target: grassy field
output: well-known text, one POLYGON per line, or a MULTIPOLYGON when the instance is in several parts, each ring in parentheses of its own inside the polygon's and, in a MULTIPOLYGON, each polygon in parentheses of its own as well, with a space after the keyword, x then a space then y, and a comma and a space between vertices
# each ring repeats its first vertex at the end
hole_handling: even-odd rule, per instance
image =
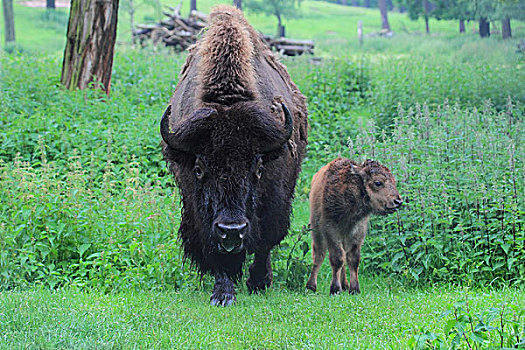
MULTIPOLYGON (((423 21, 411 22, 404 14, 390 14, 394 38, 367 36, 361 48, 355 37, 356 22, 363 19, 367 35, 379 31, 379 11, 346 7, 315 1, 302 1, 302 17, 286 21, 289 37, 316 39, 316 55, 323 59, 315 65, 306 57, 283 59, 295 82, 308 99, 310 128, 308 151, 298 183, 290 235, 273 252, 274 285, 266 294, 249 296, 242 280, 236 306, 225 310, 208 306, 212 278, 201 279, 182 260, 177 234, 180 215, 179 197, 159 151, 158 121, 177 82, 177 75, 186 56, 161 49, 133 49, 130 44, 127 14, 121 9, 110 98, 95 91, 64 91, 59 82, 67 12, 59 8, 56 14, 15 4, 18 53, 0 52, 0 330, 0 348, 98 348, 168 348, 301 349, 305 348, 452 349, 515 347, 525 339, 525 144, 524 139, 525 55, 515 47, 525 34, 523 23, 513 22, 514 40, 503 41, 496 36, 481 41, 476 33, 456 34, 456 22, 431 20, 431 36, 422 35, 423 21), (340 155, 357 159, 375 158, 391 167, 406 205, 399 215, 373 219, 363 252, 361 271, 363 295, 328 297, 330 270, 327 261, 320 272, 318 294, 303 293, 310 265, 307 200, 311 177, 322 165, 340 155)), ((249 20, 260 30, 272 34, 276 22, 271 18, 248 14, 249 20)), ((155 9, 142 4, 136 23, 155 20, 155 9)), ((213 1, 199 1, 199 10, 208 11, 213 1)))
MULTIPOLYGON (((453 338, 454 334, 445 336, 445 329, 454 316, 446 311, 461 310, 461 303, 468 303, 469 312, 459 311, 459 315, 472 317, 474 328, 482 321, 493 327, 491 339, 479 344, 488 348, 499 347, 500 341, 497 328, 501 328, 499 316, 488 322, 490 312, 503 312, 503 326, 509 328, 517 314, 511 307, 525 308, 524 290, 486 291, 473 291, 466 288, 442 287, 438 288, 406 289, 392 280, 364 279, 363 292, 360 296, 343 295, 334 297, 328 296, 328 284, 321 285, 322 294, 307 294, 273 289, 265 294, 249 296, 243 290, 235 307, 225 309, 209 306, 207 301, 210 290, 150 291, 142 290, 103 294, 95 290, 61 289, 54 291, 43 289, 0 294, 0 322, 3 330, 0 336, 0 349, 26 348, 53 349, 145 349, 342 349, 404 349, 417 347, 417 342, 432 333, 444 339, 453 338)), ((504 346, 516 341, 516 337, 510 337, 504 333, 504 346)), ((518 321, 525 321, 525 314, 518 321)))

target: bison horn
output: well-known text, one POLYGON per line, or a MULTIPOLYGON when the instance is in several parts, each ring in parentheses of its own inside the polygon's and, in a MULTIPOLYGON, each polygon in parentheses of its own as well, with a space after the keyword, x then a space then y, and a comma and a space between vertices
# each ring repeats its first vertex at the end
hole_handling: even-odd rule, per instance
POLYGON ((291 138, 293 131, 294 124, 292 115, 284 103, 282 103, 282 108, 285 116, 285 120, 284 131, 281 136, 275 142, 271 143, 265 147, 262 151, 262 153, 267 153, 278 149, 286 142, 291 138))
POLYGON ((169 121, 171 113, 171 105, 169 105, 163 115, 160 124, 160 132, 163 140, 173 149, 191 154, 192 146, 192 139, 198 139, 199 135, 195 135, 195 130, 199 130, 198 125, 208 117, 217 113, 216 109, 208 108, 203 108, 196 110, 192 116, 180 122, 170 130, 169 121))

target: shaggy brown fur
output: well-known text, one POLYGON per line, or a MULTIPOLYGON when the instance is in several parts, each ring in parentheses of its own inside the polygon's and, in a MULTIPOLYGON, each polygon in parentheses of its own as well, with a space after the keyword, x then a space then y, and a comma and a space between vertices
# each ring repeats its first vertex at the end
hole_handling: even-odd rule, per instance
POLYGON ((396 188, 396 182, 389 169, 375 161, 368 160, 360 165, 351 160, 343 158, 338 158, 322 168, 313 177, 310 195, 310 226, 312 233, 313 268, 306 287, 312 291, 316 291, 317 285, 317 276, 328 249, 333 275, 329 294, 339 293, 343 290, 347 290, 351 293, 359 293, 358 270, 361 249, 367 230, 370 214, 386 215, 394 212, 402 205, 402 200, 396 188), (346 280, 345 259, 350 273, 350 281, 346 280))
POLYGON ((285 68, 276 58, 242 16, 242 12, 230 6, 219 6, 212 13, 210 27, 200 41, 190 49, 177 86, 161 122, 163 152, 179 187, 183 203, 182 218, 179 232, 185 255, 203 273, 214 274, 216 281, 211 300, 213 305, 230 305, 235 299, 234 282, 240 278, 246 253, 255 254, 247 284, 250 292, 266 289, 272 282, 270 250, 284 238, 287 233, 295 184, 304 155, 307 141, 307 111, 305 99, 291 79, 285 68))
POLYGON ((254 46, 250 38, 249 26, 242 15, 240 10, 226 6, 218 6, 210 16, 210 27, 199 48, 199 56, 202 57, 199 65, 200 77, 200 99, 205 102, 216 102, 228 105, 241 100, 253 100, 256 96, 255 72, 253 65, 254 46))

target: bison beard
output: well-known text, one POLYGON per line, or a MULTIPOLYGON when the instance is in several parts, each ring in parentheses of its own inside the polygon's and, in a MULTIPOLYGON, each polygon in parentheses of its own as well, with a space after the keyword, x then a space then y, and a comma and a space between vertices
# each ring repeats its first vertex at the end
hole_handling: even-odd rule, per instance
POLYGON ((263 290, 272 284, 270 250, 284 238, 289 226, 289 217, 295 184, 306 146, 307 128, 305 99, 291 80, 285 68, 278 62, 243 18, 241 12, 231 7, 221 6, 210 15, 211 25, 201 41, 191 49, 180 76, 179 83, 161 121, 161 130, 163 153, 174 175, 182 197, 183 208, 179 233, 185 255, 202 274, 211 273, 216 278, 211 300, 212 305, 229 306, 235 301, 235 284, 242 276, 242 269, 247 252, 255 254, 247 283, 250 293, 263 290))

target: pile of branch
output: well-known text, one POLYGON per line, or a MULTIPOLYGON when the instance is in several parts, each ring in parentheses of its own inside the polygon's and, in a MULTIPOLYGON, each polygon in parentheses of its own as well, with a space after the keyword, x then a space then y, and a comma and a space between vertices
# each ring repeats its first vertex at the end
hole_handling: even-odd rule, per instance
POLYGON ((198 33, 207 25, 207 15, 193 10, 187 18, 183 18, 180 13, 181 3, 176 8, 169 7, 171 12, 163 12, 166 18, 155 24, 139 24, 133 32, 134 42, 138 42, 144 46, 149 40, 155 45, 162 43, 166 46, 170 46, 179 51, 183 51, 196 42, 198 33))
POLYGON ((298 40, 290 39, 282 37, 278 38, 274 38, 266 35, 262 35, 263 39, 267 42, 271 49, 280 53, 280 55, 295 56, 305 54, 309 54, 313 55, 314 46, 314 42, 309 40, 298 40))
MULTIPOLYGON (((155 24, 139 24, 133 32, 134 42, 137 42, 144 46, 148 42, 152 42, 155 46, 162 43, 166 46, 172 47, 178 51, 183 51, 196 42, 197 37, 201 30, 207 26, 207 15, 196 11, 192 11, 188 18, 183 18, 180 13, 181 3, 176 8, 169 7, 171 12, 162 12, 168 17, 155 24)), ((305 54, 313 54, 314 42, 307 40, 296 40, 284 38, 275 38, 261 34, 261 36, 271 49, 278 52, 282 55, 295 56, 305 54)))

